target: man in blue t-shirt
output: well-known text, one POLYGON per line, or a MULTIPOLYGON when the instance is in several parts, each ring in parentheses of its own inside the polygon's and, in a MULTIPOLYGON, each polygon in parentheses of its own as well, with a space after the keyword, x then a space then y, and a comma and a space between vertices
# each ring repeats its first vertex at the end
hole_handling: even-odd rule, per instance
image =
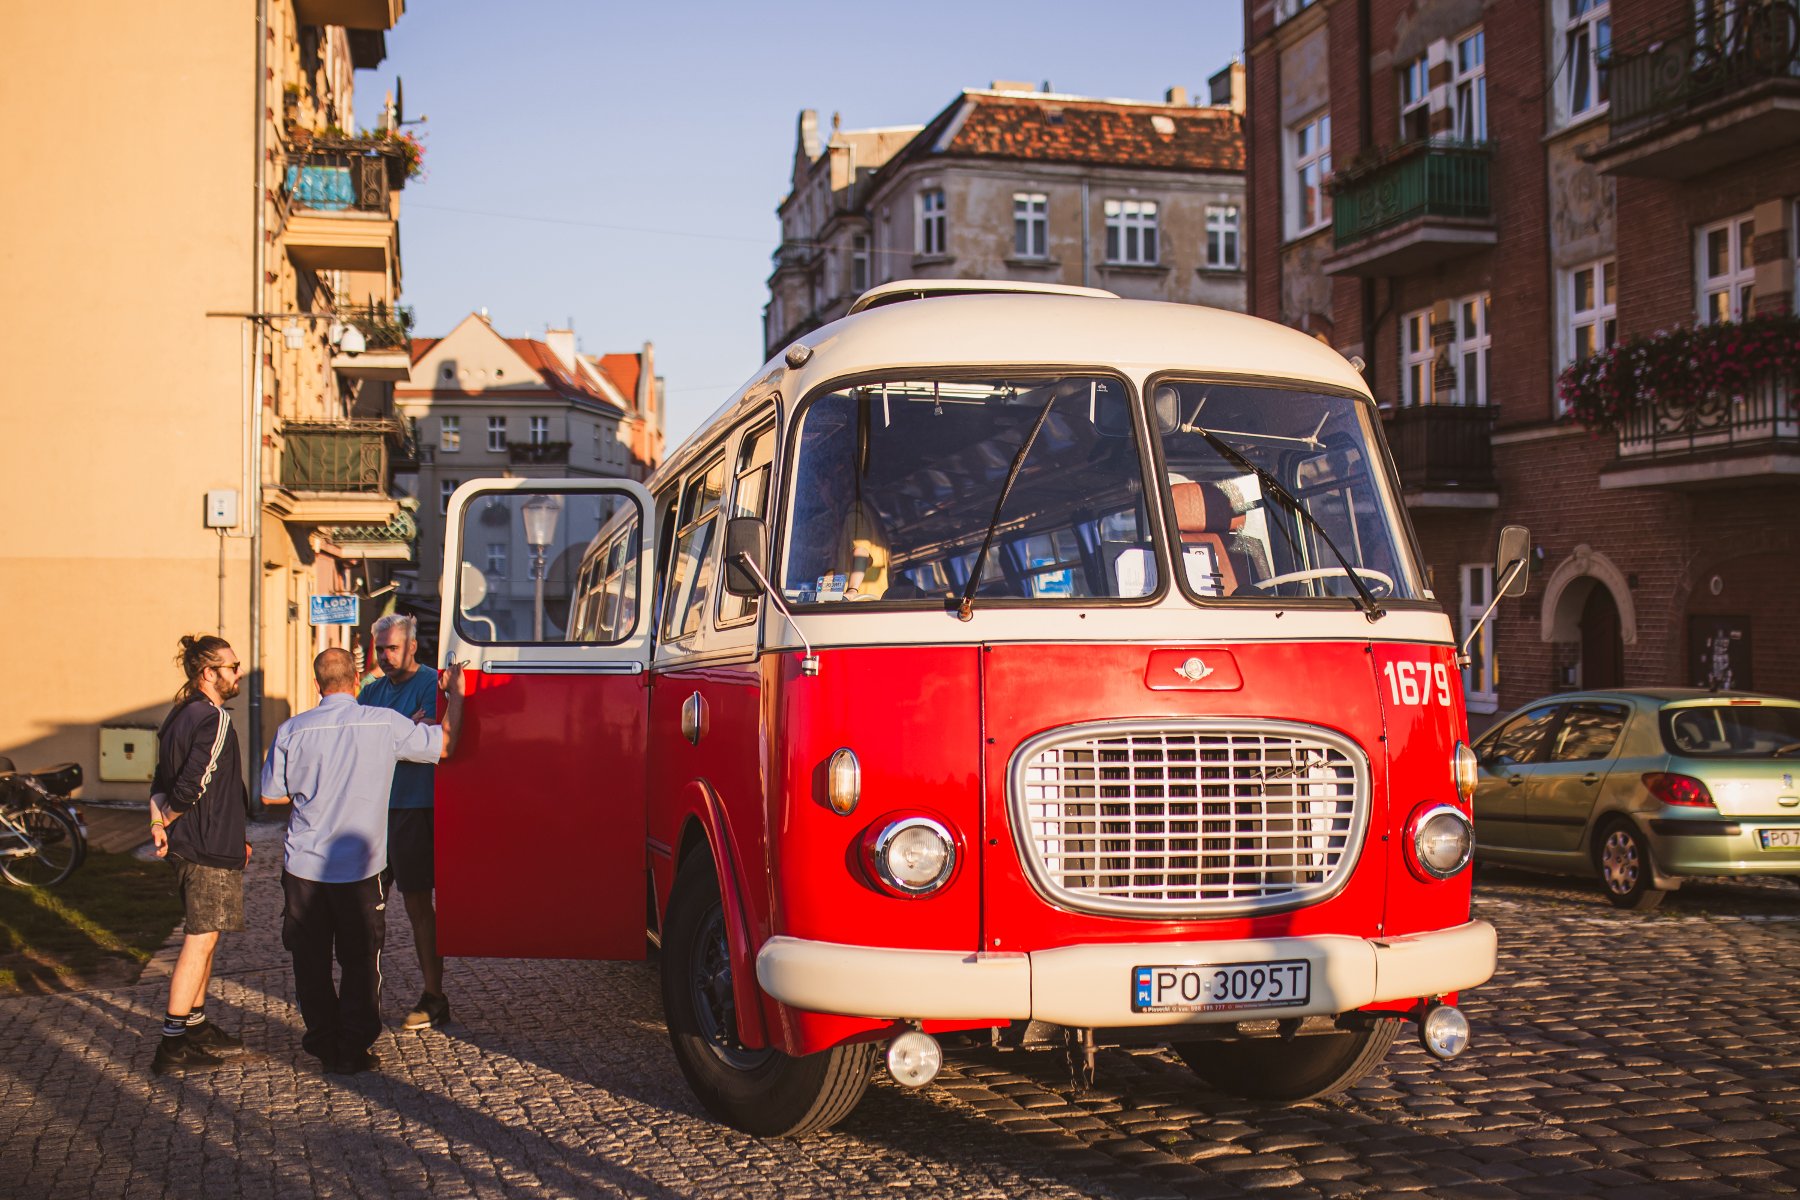
MULTIPOLYGON (((419 1002, 403 1019, 403 1029, 420 1030, 445 1023, 451 1014, 443 989, 443 958, 437 953, 434 902, 434 852, 433 765, 402 761, 395 766, 388 816, 388 870, 403 899, 412 929, 424 985, 419 1002)), ((416 722, 434 721, 437 709, 438 672, 417 662, 416 619, 410 615, 388 614, 375 621, 372 634, 380 676, 363 686, 356 700, 362 705, 393 710, 416 722)))

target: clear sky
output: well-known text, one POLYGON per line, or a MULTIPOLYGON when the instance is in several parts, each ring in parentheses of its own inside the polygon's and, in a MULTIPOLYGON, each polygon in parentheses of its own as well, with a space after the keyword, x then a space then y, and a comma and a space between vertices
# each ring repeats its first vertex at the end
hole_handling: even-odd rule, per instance
POLYGON ((816 108, 823 130, 838 111, 846 128, 925 123, 966 88, 1010 78, 1083 95, 1157 100, 1177 84, 1203 99, 1207 79, 1241 50, 1240 0, 1147 0, 1113 6, 1067 0, 912 0, 902 6, 805 0, 680 0, 627 4, 597 0, 413 0, 387 39, 388 59, 357 76, 359 124, 372 125, 399 76, 408 120, 424 115, 425 176, 408 184, 402 200, 403 301, 416 308, 418 336, 441 336, 468 312, 485 307, 502 334, 537 337, 572 320, 584 353, 631 351, 651 340, 668 387, 670 446, 688 434, 761 364, 761 309, 779 229, 774 210, 787 192, 799 110, 816 108))

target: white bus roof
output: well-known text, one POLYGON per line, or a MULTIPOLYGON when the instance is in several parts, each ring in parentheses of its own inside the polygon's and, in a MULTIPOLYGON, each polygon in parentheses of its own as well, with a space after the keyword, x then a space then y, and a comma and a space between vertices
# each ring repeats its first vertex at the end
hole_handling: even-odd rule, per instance
POLYGON ((904 301, 955 295, 986 294, 1033 294, 1079 296, 1100 299, 1119 299, 1117 294, 1103 289, 1012 280, 950 280, 908 279, 882 284, 865 292, 849 307, 848 314, 854 315, 869 309, 904 301))

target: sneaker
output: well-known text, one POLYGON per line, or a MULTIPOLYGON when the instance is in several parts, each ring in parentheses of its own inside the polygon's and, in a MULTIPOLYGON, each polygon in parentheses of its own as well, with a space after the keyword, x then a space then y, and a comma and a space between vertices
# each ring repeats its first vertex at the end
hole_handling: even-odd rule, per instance
POLYGON ((222 1060, 194 1041, 190 1034, 177 1037, 159 1037, 159 1045, 151 1067, 155 1075, 182 1075, 212 1071, 225 1064, 222 1060))
POLYGON ((323 1069, 327 1074, 342 1075, 350 1075, 378 1069, 380 1065, 380 1057, 371 1050, 342 1053, 326 1058, 323 1063, 323 1069))
POLYGON ((243 1053, 244 1044, 242 1039, 226 1032, 209 1020, 188 1028, 186 1039, 216 1057, 228 1057, 243 1053))
POLYGON ((422 994, 414 1009, 405 1015, 402 1026, 404 1030, 415 1031, 443 1025, 450 1019, 450 1009, 446 997, 426 992, 422 994))

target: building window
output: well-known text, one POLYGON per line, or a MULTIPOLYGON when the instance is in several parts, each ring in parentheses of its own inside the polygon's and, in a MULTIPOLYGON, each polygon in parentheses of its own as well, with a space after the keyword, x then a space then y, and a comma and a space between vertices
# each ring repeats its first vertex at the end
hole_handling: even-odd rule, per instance
POLYGON ((1456 325, 1455 353, 1458 366, 1457 393, 1458 403, 1467 406, 1483 406, 1489 403, 1488 385, 1491 345, 1488 324, 1489 294, 1483 293, 1459 299, 1454 306, 1456 325))
POLYGON ((1700 321, 1709 324, 1724 321, 1740 321, 1753 314, 1755 269, 1751 246, 1754 230, 1752 215, 1744 214, 1700 228, 1696 234, 1698 297, 1697 315, 1700 321))
POLYGON ((486 573, 497 578, 505 578, 507 573, 507 560, 508 548, 506 543, 500 542, 488 542, 486 553, 486 573))
POLYGON ((452 495, 460 485, 460 479, 441 479, 440 484, 440 515, 447 515, 452 495))
POLYGON ((947 214, 945 192, 941 189, 927 189, 918 195, 918 222, 916 242, 917 253, 926 256, 941 256, 946 254, 947 214))
POLYGON ((1415 406, 1433 403, 1432 389, 1434 350, 1431 337, 1431 310, 1423 309, 1403 315, 1400 322, 1401 405, 1415 406))
POLYGON ((1237 205, 1208 205, 1205 210, 1207 242, 1206 260, 1207 268, 1221 270, 1241 270, 1240 245, 1240 211, 1237 205))
POLYGON ((1047 258, 1047 195, 1039 193, 1018 193, 1013 196, 1015 257, 1040 259, 1047 258))
POLYGON ((1288 214, 1290 236, 1299 236, 1321 227, 1331 219, 1331 201, 1323 186, 1331 171, 1331 123, 1329 113, 1322 113, 1290 129, 1288 142, 1292 175, 1288 214))
POLYGON ((492 451, 502 451, 506 450, 507 434, 507 419, 502 416, 490 416, 487 420, 487 450, 492 451))
POLYGON ((859 234, 852 237, 851 276, 852 291, 859 294, 869 287, 869 236, 859 234))
POLYGON ((534 446, 539 446, 547 444, 549 440, 549 418, 545 416, 532 416, 530 420, 529 432, 530 444, 534 446))
POLYGON ((1477 29, 1456 40, 1453 50, 1453 66, 1452 91, 1454 114, 1454 137, 1465 144, 1487 141, 1486 89, 1485 84, 1485 40, 1483 30, 1477 29))
POLYGON ((1567 272, 1562 298, 1566 314, 1564 343, 1561 358, 1564 366, 1581 361, 1614 345, 1616 340, 1616 270, 1613 260, 1606 258, 1567 272))
POLYGON ((1158 207, 1155 201, 1123 200, 1106 200, 1103 207, 1106 230, 1105 256, 1109 263, 1135 265, 1155 265, 1158 261, 1158 207))
POLYGON ((460 450, 460 418, 455 416, 445 416, 440 418, 440 435, 439 450, 445 452, 456 452, 460 450))
MULTIPOLYGON (((1482 628, 1469 647, 1469 665, 1462 669, 1466 706, 1472 712, 1491 713, 1498 709, 1497 677, 1494 646, 1494 631, 1491 624, 1482 628)), ((1493 601, 1494 567, 1488 563, 1461 565, 1461 638, 1466 640, 1493 601)))
POLYGON ((1556 0, 1563 14, 1561 67, 1567 83, 1560 91, 1565 119, 1572 120, 1600 111, 1606 106, 1609 96, 1608 72, 1604 64, 1610 53, 1610 6, 1608 0, 1556 0))
POLYGON ((1400 136, 1401 142, 1424 141, 1429 137, 1429 109, 1430 89, 1427 57, 1422 54, 1403 66, 1399 73, 1400 90, 1399 101, 1400 136))

